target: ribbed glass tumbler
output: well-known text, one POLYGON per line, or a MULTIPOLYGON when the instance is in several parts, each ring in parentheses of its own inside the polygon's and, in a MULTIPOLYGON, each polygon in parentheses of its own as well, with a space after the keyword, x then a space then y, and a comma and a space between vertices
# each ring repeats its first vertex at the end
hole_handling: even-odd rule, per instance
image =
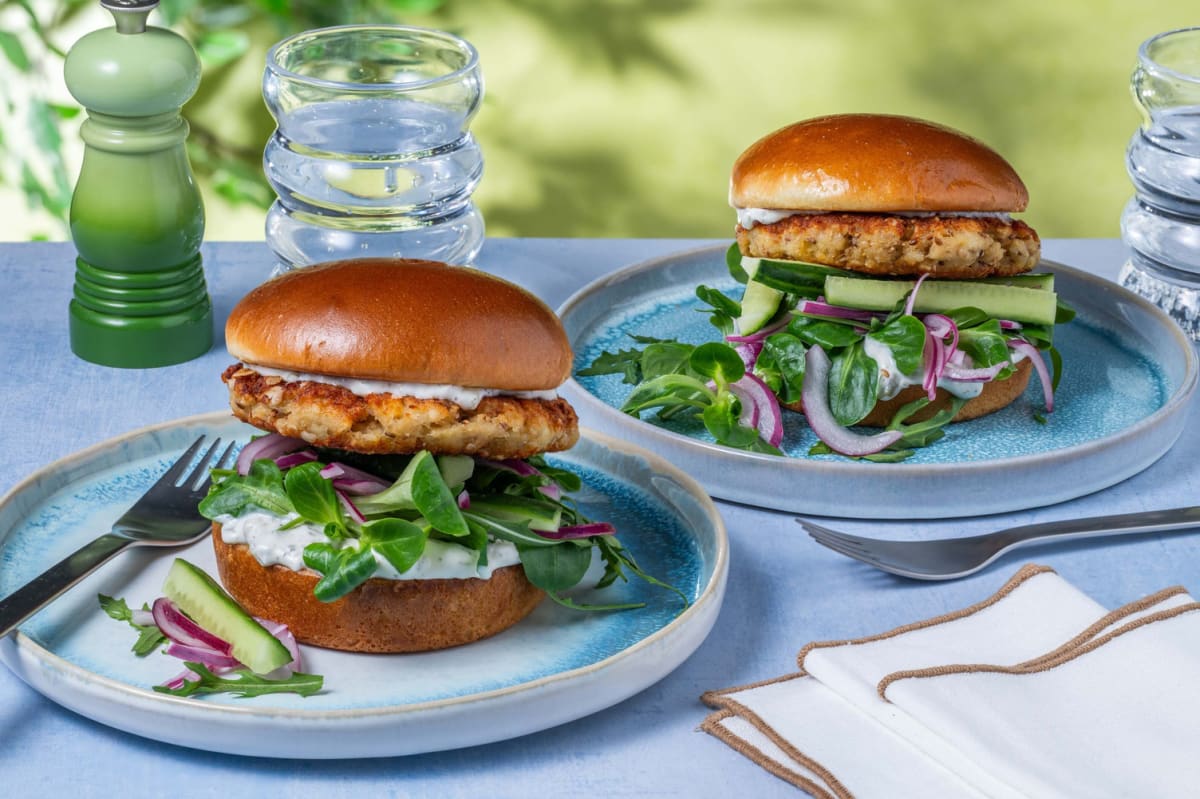
POLYGON ((1131 82, 1134 98, 1143 116, 1143 123, 1130 140, 1125 163, 1136 192, 1125 208, 1121 222, 1122 236, 1130 251, 1130 259, 1119 276, 1122 284, 1155 302, 1172 316, 1192 339, 1200 342, 1200 27, 1164 32, 1141 44, 1131 82))
POLYGON ((468 127, 483 98, 483 81, 475 48, 463 39, 445 32, 408 26, 353 25, 307 31, 279 42, 268 53, 263 89, 265 101, 278 125, 264 152, 264 171, 277 196, 266 218, 266 241, 285 268, 351 257, 398 256, 471 264, 484 239, 484 220, 471 198, 483 172, 483 158, 468 127))

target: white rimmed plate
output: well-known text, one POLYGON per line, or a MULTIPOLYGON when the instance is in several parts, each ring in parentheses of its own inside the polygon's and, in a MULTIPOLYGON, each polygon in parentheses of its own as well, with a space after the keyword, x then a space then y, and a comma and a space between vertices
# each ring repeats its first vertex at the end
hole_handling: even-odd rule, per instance
MULTIPOLYGON (((947 436, 903 463, 881 464, 806 454, 816 439, 798 414, 785 413, 785 459, 717 446, 694 418, 674 421, 668 426, 634 418, 618 410, 630 390, 619 375, 573 378, 563 390, 586 424, 650 448, 694 476, 715 497, 768 508, 814 515, 862 518, 937 518, 991 514, 1052 504, 1106 488, 1145 469, 1166 452, 1181 434, 1197 382, 1197 356, 1179 328, 1154 305, 1109 281, 1061 264, 1043 262, 1041 269, 1056 274, 1056 291, 1078 310, 1078 319, 1055 332, 1066 366, 1056 397, 1056 408, 1043 426, 1033 419, 1043 400, 1035 379, 1022 398, 997 414, 947 428, 947 436)), ((638 263, 587 285, 558 309, 576 354, 576 371, 588 365, 601 352, 637 346, 630 333, 699 343, 718 338, 693 291, 701 283, 732 292, 737 288, 725 266, 723 244, 638 263)))
MULTIPOLYGON (((700 645, 716 620, 724 593, 729 558, 724 525, 711 500, 694 481, 654 454, 587 430, 572 451, 550 456, 551 462, 580 472, 585 486, 577 496, 586 514, 613 521, 642 568, 678 586, 690 600, 686 610, 678 597, 635 580, 590 598, 646 600, 646 609, 585 615, 545 601, 525 621, 490 639, 446 651, 411 655, 357 655, 304 647, 306 670, 325 675, 325 691, 310 698, 279 694, 245 700, 223 695, 183 699, 154 692, 151 686, 179 672, 179 661, 159 653, 138 659, 129 650, 136 633, 100 612, 97 593, 123 597, 133 606, 158 597, 168 564, 176 554, 216 573, 208 540, 182 550, 131 551, 110 562, 0 642, 0 660, 29 685, 61 705, 109 726, 172 744, 242 755, 305 758, 393 756, 462 747, 510 738, 576 719, 618 703, 666 676, 700 645)), ((6 595, 107 528, 200 433, 244 441, 254 430, 222 413, 193 417, 130 433, 58 461, 27 478, 0 501, 0 596, 6 595)))

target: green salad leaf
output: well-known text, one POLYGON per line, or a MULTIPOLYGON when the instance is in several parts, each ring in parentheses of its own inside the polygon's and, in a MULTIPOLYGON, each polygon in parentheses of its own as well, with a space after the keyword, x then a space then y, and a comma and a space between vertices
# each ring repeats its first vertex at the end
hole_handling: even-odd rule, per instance
POLYGON ((155 686, 154 690, 161 693, 184 697, 206 694, 229 693, 242 697, 252 697, 278 693, 294 693, 304 696, 311 696, 323 688, 323 676, 296 672, 284 679, 269 679, 244 668, 220 675, 215 674, 201 663, 186 662, 186 666, 197 675, 197 679, 187 680, 179 688, 169 688, 165 686, 155 686))

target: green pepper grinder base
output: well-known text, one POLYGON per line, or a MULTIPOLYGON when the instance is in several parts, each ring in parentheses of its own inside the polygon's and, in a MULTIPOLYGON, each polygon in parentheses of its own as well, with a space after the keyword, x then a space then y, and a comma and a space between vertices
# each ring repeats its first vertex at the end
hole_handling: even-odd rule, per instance
POLYGON ((71 350, 82 359, 101 365, 130 368, 157 367, 184 362, 208 352, 213 340, 213 315, 200 256, 205 211, 184 148, 189 129, 179 110, 199 87, 200 64, 190 44, 175 32, 145 24, 158 0, 100 0, 115 18, 116 27, 90 32, 70 48, 64 68, 67 87, 89 113, 79 132, 86 148, 70 211, 71 234, 77 250, 74 290, 68 313, 71 350))

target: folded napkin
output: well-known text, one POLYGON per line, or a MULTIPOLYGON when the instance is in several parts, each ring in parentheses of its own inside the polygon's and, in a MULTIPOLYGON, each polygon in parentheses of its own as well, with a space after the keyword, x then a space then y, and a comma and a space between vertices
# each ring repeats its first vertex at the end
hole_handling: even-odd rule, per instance
POLYGON ((1194 797, 1200 795, 1200 694, 1195 683, 1200 667, 1200 605, 1177 586, 1109 612, 1046 567, 1025 566, 993 596, 968 608, 866 638, 808 644, 798 654, 799 672, 762 683, 706 693, 704 700, 716 710, 701 727, 779 776, 819 798, 992 797, 1194 797))

